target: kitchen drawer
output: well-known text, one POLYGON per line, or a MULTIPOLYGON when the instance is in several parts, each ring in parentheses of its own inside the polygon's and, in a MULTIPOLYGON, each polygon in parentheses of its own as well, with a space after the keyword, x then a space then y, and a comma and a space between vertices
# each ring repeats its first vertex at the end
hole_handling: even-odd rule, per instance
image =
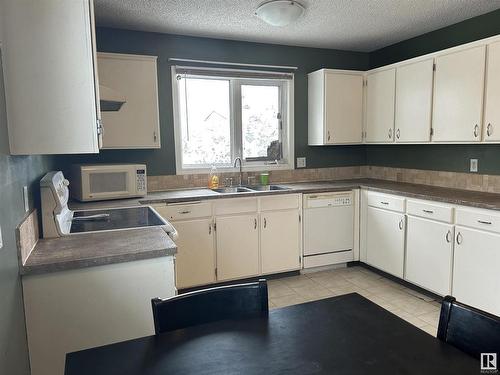
POLYGON ((197 202, 192 202, 176 204, 158 205, 153 205, 154 209, 164 218, 171 221, 179 220, 183 220, 195 218, 199 218, 212 216, 212 202, 205 202, 195 201, 197 202))
POLYGON ((377 193, 369 191, 367 199, 368 205, 373 207, 385 209, 398 212, 405 212, 405 198, 382 193, 377 193))
POLYGON ((214 215, 223 215, 244 213, 253 212, 257 212, 257 198, 251 197, 253 198, 237 198, 221 199, 217 200, 214 204, 214 215))
POLYGON ((407 200, 407 213, 414 216, 426 218, 447 223, 453 223, 453 207, 444 205, 437 204, 432 202, 420 200, 407 200))
POLYGON ((300 194, 288 194, 290 195, 271 196, 267 196, 259 198, 260 200, 260 207, 261 211, 277 210, 288 209, 292 209, 299 208, 300 204, 300 194))
POLYGON ((500 212, 488 210, 478 209, 456 208, 456 224, 464 226, 493 232, 500 233, 500 212))

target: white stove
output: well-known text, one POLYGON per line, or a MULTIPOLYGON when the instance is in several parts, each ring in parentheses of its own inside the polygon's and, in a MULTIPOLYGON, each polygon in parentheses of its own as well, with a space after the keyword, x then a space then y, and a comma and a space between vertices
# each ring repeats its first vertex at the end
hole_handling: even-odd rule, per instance
POLYGON ((73 211, 68 208, 69 192, 69 183, 61 171, 54 171, 46 174, 40 182, 42 207, 43 238, 52 238, 81 233, 123 230, 156 226, 161 226, 174 241, 177 237, 177 233, 174 227, 164 219, 150 206, 140 206, 117 208, 73 211))

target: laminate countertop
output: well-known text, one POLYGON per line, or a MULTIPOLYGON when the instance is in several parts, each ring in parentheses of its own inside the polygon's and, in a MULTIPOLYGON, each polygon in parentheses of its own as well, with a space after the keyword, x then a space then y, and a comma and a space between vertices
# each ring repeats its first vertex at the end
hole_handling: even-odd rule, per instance
POLYGON ((77 234, 51 239, 40 239, 37 243, 24 264, 19 267, 21 275, 37 274, 61 271, 147 259, 173 255, 177 252, 177 247, 164 230, 160 227, 151 227, 112 231, 107 231, 77 234))
POLYGON ((352 179, 348 180, 322 181, 291 183, 278 183, 274 184, 288 188, 284 190, 245 192, 221 194, 206 188, 184 189, 170 190, 162 192, 153 192, 144 197, 111 201, 82 203, 78 202, 72 202, 69 207, 74 210, 85 209, 96 209, 114 207, 124 207, 144 204, 151 205, 165 203, 176 203, 192 201, 268 195, 277 195, 295 193, 316 193, 349 190, 359 188, 391 194, 400 195, 407 197, 486 209, 500 210, 500 194, 448 188, 419 184, 414 184, 374 179, 352 179))

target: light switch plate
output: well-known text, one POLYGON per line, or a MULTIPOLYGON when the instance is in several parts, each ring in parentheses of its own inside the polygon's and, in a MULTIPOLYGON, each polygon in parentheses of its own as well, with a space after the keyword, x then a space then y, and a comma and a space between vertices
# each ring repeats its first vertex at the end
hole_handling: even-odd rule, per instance
POLYGON ((306 157, 297 157, 296 162, 297 168, 305 168, 306 166, 306 157))
POLYGON ((478 159, 470 159, 470 172, 478 172, 478 159))
POLYGON ((28 190, 27 186, 23 186, 23 192, 24 206, 25 212, 28 212, 29 210, 29 203, 28 190))

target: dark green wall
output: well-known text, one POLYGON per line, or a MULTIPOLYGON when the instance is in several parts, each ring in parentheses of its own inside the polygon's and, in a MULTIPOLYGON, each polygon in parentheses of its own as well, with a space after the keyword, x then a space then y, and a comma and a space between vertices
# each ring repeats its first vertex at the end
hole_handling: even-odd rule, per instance
MULTIPOLYGON (((479 172, 489 174, 500 174, 500 145, 430 145, 372 145, 366 146, 367 163, 373 165, 434 170, 465 172, 469 171, 469 158, 479 158, 479 172)), ((493 12, 467 20, 378 50, 370 53, 370 67, 374 68, 466 43, 500 34, 500 9, 493 12)))
POLYGON ((473 18, 418 36, 383 48, 370 53, 370 68, 374 68, 437 51, 500 34, 500 9, 495 11, 473 18))
POLYGON ((64 164, 75 162, 147 162, 149 175, 175 174, 175 159, 170 65, 168 58, 172 57, 260 64, 298 66, 295 76, 295 156, 307 156, 307 168, 365 164, 364 146, 322 147, 307 147, 307 73, 325 67, 330 68, 366 70, 369 65, 369 56, 365 53, 296 47, 191 37, 104 28, 99 28, 97 34, 98 51, 110 52, 155 55, 159 57, 158 62, 159 99, 162 150, 129 150, 123 151, 113 150, 103 151, 97 156, 72 156, 62 158, 64 164))

